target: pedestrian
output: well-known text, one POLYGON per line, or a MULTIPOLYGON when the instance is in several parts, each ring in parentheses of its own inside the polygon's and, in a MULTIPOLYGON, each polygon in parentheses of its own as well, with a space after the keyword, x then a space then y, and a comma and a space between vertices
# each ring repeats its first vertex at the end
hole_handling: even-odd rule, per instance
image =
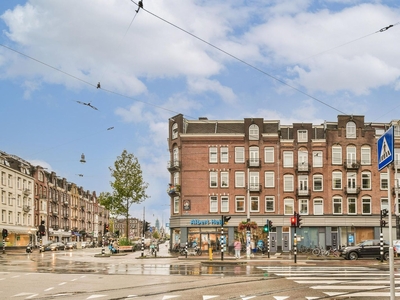
POLYGON ((239 240, 240 239, 236 239, 234 243, 235 257, 236 259, 240 259, 241 243, 239 240))
POLYGON ((251 240, 250 244, 252 253, 252 256, 254 256, 256 252, 256 249, 254 240, 251 240))

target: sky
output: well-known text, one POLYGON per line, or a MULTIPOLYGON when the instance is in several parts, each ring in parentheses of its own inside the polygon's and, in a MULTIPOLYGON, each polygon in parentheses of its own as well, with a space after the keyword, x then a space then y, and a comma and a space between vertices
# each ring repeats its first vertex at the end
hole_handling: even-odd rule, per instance
POLYGON ((110 168, 124 149, 133 154, 140 163, 149 198, 131 207, 131 216, 155 222, 157 218, 161 224, 169 223, 170 199, 166 191, 170 178, 166 163, 170 160, 168 148, 168 119, 180 113, 190 120, 206 117, 211 120, 240 120, 253 117, 281 121, 282 126, 298 122, 318 124, 328 121, 336 121, 339 114, 365 115, 365 122, 388 122, 399 119, 400 105, 400 5, 398 1, 316 0, 223 0, 215 1, 193 0, 143 0, 143 8, 137 12, 137 0, 8 0, 0 2, 0 149, 46 168, 89 191, 112 192, 110 168), (87 163, 79 162, 83 153, 87 163))

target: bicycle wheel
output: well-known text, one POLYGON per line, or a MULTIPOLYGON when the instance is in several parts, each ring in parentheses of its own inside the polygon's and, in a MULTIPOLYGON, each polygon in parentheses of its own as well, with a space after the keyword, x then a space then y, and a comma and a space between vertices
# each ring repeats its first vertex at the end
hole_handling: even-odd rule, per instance
POLYGON ((202 250, 200 249, 197 250, 197 255, 200 256, 202 255, 202 250))
POLYGON ((312 254, 315 256, 319 256, 321 252, 322 251, 318 248, 316 248, 312 250, 312 254))

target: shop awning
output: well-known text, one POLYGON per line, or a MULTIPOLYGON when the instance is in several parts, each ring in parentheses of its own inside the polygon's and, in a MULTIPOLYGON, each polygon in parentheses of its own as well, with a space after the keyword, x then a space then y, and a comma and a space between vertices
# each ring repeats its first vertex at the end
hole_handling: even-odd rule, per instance
POLYGON ((12 233, 19 234, 33 234, 35 235, 38 229, 33 227, 23 226, 17 226, 7 225, 3 225, 1 229, 6 229, 8 230, 8 234, 12 233))

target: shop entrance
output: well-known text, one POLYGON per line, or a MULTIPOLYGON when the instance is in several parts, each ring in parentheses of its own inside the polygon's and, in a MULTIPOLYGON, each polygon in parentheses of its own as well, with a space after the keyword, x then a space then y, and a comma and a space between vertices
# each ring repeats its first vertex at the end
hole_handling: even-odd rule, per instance
MULTIPOLYGON (((208 251, 210 247, 214 251, 220 251, 220 243, 221 235, 218 228, 189 228, 188 237, 188 247, 193 247, 197 245, 204 251, 208 251)), ((229 243, 227 235, 224 235, 225 239, 225 243, 229 243)))

